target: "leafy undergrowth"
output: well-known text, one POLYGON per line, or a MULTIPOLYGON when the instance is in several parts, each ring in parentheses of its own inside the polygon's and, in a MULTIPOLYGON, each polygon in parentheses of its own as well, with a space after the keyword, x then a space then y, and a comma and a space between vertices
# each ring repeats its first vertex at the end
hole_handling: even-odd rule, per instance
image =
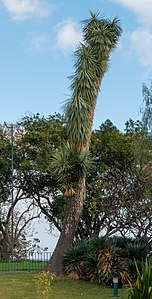
MULTIPOLYGON (((110 288, 104 287, 100 285, 90 284, 92 283, 82 281, 78 282, 68 278, 59 278, 54 281, 53 286, 48 298, 51 299, 81 299, 79 298, 86 299, 111 299, 114 291, 110 288)), ((0 275, 0 299, 41 299, 40 294, 37 292, 34 281, 34 277, 35 273, 4 273, 0 275)), ((124 288, 119 290, 119 299, 127 299, 127 294, 128 294, 127 290, 124 288)))

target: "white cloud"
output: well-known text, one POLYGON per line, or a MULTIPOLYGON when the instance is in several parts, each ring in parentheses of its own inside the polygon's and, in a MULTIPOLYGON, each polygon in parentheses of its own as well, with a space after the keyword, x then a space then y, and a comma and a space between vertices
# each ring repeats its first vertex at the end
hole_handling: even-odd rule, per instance
POLYGON ((142 30, 137 30, 132 33, 130 39, 131 37, 132 47, 136 54, 140 62, 146 66, 152 66, 152 35, 150 32, 142 30))
POLYGON ((68 21, 63 22, 57 25, 56 30, 57 28, 57 33, 56 37, 57 47, 64 52, 68 52, 67 51, 75 48, 78 43, 82 41, 82 33, 79 31, 76 23, 72 21, 68 20, 68 21))
POLYGON ((141 63, 146 66, 152 66, 152 0, 111 0, 114 2, 123 5, 129 9, 136 14, 137 18, 139 24, 137 28, 131 33, 129 38, 131 42, 131 49, 132 54, 135 54, 140 62, 141 63))
POLYGON ((41 18, 48 17, 50 14, 52 9, 52 5, 50 4, 45 0, 2 0, 3 3, 6 9, 10 14, 12 19, 17 20, 24 20, 33 17, 41 18))
POLYGON ((138 17, 138 21, 145 26, 145 25, 148 26, 152 25, 152 0, 112 0, 115 2, 119 4, 121 4, 127 7, 131 10, 136 13, 138 17))

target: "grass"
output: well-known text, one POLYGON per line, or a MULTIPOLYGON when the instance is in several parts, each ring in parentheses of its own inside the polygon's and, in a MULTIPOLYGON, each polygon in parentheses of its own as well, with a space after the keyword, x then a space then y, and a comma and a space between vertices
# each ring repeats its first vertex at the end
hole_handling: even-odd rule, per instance
MULTIPOLYGON (((53 288, 49 295, 49 299, 81 299, 79 298, 86 299, 111 299, 113 294, 113 290, 111 288, 107 288, 100 285, 95 285, 88 282, 78 282, 71 279, 65 278, 59 278, 54 281, 53 288)), ((35 284, 33 280, 35 273, 0 273, 0 299, 41 299, 40 294, 36 290, 35 284)), ((127 299, 127 290, 124 288, 119 290, 118 295, 120 296, 119 299, 127 299)))

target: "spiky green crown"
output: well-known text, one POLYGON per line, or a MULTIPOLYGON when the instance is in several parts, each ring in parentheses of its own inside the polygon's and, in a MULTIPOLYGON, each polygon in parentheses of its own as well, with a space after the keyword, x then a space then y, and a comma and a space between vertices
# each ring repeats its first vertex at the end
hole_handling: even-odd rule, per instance
POLYGON ((92 121, 93 117, 90 117, 91 113, 93 114, 99 89, 100 87, 101 80, 106 70, 108 65, 110 52, 116 47, 117 43, 122 31, 121 27, 119 25, 119 20, 115 17, 111 22, 110 20, 100 19, 97 14, 91 13, 91 17, 89 20, 83 21, 83 38, 84 42, 79 45, 78 49, 75 53, 76 60, 74 65, 75 71, 71 79, 72 82, 70 87, 72 91, 71 99, 70 100, 65 107, 65 111, 67 122, 67 129, 69 137, 74 144, 83 145, 87 140, 88 134, 92 126, 92 121))

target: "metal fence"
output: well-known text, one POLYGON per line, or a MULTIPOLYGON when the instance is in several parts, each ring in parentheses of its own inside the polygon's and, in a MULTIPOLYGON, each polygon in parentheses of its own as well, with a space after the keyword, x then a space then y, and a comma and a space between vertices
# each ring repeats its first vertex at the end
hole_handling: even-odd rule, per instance
POLYGON ((51 256, 51 252, 28 252, 21 256, 16 254, 12 258, 12 256, 8 259, 0 258, 0 272, 5 272, 5 271, 9 272, 20 271, 41 271, 45 269, 45 267, 51 256))

